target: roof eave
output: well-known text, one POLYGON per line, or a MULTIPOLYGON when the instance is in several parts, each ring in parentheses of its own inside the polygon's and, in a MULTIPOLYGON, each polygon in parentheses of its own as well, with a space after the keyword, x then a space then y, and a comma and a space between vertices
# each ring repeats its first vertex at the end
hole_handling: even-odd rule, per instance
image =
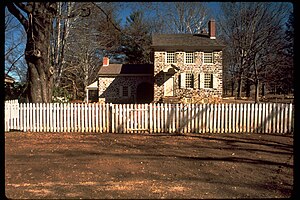
POLYGON ((222 50, 226 47, 224 45, 214 46, 161 46, 157 45, 159 46, 151 46, 151 49, 155 51, 192 51, 190 50, 197 51, 213 50, 215 51, 222 50))

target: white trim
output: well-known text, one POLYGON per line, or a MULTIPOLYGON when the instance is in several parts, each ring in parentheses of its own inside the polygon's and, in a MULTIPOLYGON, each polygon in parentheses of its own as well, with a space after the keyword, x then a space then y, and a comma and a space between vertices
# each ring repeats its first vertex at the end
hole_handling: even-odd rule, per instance
POLYGON ((180 73, 180 87, 181 89, 185 89, 186 87, 186 81, 185 83, 186 79, 185 81, 186 75, 186 73, 184 72, 182 73, 180 73))
POLYGON ((205 73, 201 72, 199 74, 199 88, 203 89, 204 87, 204 74, 205 73))
POLYGON ((176 52, 174 51, 166 51, 165 56, 165 63, 168 64, 175 64, 176 62, 176 52), (174 53, 174 62, 171 63, 167 62, 168 53, 174 53))
POLYGON ((185 73, 185 88, 188 89, 194 89, 195 88, 194 81, 195 80, 194 77, 194 73, 189 71, 185 73), (187 75, 191 75, 191 81, 190 79, 191 83, 190 81, 192 87, 187 87, 187 75))
POLYGON ((169 75, 164 74, 164 94, 165 98, 167 96, 174 96, 174 75, 168 77, 170 78, 168 80, 167 77, 169 75), (168 83, 171 82, 172 84, 172 94, 170 95, 166 95, 167 83, 168 81, 168 83))
POLYGON ((217 78, 217 74, 215 73, 213 73, 212 77, 213 81, 212 79, 213 84, 212 82, 213 85, 213 88, 218 88, 219 79, 217 78))
POLYGON ((184 64, 195 64, 195 52, 193 51, 194 52, 189 51, 188 52, 184 52, 184 64), (193 62, 191 63, 187 63, 186 61, 186 57, 187 53, 193 53, 193 62))
POLYGON ((202 63, 208 65, 216 64, 213 62, 215 62, 214 59, 214 52, 203 52, 202 57, 202 63), (206 63, 204 57, 205 53, 211 53, 212 55, 212 62, 210 63, 206 63))
POLYGON ((204 77, 203 75, 204 81, 203 80, 204 84, 203 86, 204 86, 204 89, 211 89, 215 87, 213 87, 214 85, 213 86, 214 77, 213 73, 204 73, 204 77), (205 75, 210 75, 210 85, 212 85, 212 87, 205 87, 206 86, 205 83, 205 75))
POLYGON ((91 90, 97 90, 98 88, 98 81, 96 81, 86 87, 86 89, 91 90))

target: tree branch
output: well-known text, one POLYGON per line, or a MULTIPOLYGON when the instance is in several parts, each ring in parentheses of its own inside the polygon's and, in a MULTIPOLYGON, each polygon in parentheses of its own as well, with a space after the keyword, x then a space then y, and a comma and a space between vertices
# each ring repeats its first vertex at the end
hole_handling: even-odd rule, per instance
POLYGON ((32 7, 31 3, 29 3, 26 5, 22 4, 24 3, 15 2, 14 4, 23 11, 27 13, 28 14, 32 12, 32 7))
POLYGON ((114 28, 120 32, 121 32, 121 28, 120 30, 112 21, 107 13, 99 6, 94 2, 91 3, 97 7, 97 8, 101 10, 101 11, 106 17, 108 21, 109 19, 109 21, 114 27, 114 28))
POLYGON ((14 63, 11 63, 11 65, 8 70, 7 69, 6 75, 11 71, 14 66, 15 63, 22 58, 22 56, 26 55, 25 54, 21 54, 17 59, 12 62, 14 63))
POLYGON ((15 6, 13 3, 7 3, 7 7, 10 13, 11 13, 18 19, 25 29, 26 33, 28 29, 28 21, 15 6))

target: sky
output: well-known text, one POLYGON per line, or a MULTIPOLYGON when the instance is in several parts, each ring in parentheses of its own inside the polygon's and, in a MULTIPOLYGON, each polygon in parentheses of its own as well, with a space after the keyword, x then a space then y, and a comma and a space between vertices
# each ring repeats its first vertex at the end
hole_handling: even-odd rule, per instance
MULTIPOLYGON (((130 5, 132 5, 135 3, 133 2, 120 2, 124 4, 124 6, 120 13, 119 17, 121 20, 121 24, 124 25, 126 21, 126 17, 128 17, 131 13, 133 9, 130 5)), ((214 16, 218 13, 220 8, 219 3, 220 2, 208 2, 209 9, 210 8, 211 8, 213 13, 212 15, 214 16)), ((20 31, 21 30, 17 30, 16 32, 10 33, 5 36, 6 38, 6 46, 8 41, 9 42, 13 37, 15 40, 19 37, 20 31)), ((20 52, 24 51, 25 47, 25 43, 20 45, 18 49, 18 52, 20 52)), ((17 75, 13 73, 9 73, 9 75, 17 79, 18 82, 19 80, 17 75)), ((158 2, 156 3, 160 3, 163 5, 164 2, 158 2)), ((17 24, 19 22, 15 19, 14 19, 17 24)), ((24 56, 22 59, 24 60, 24 56)))
MULTIPOLYGON (((124 2, 124 7, 121 12, 119 16, 121 20, 121 24, 124 25, 126 21, 126 17, 128 17, 132 11, 133 10, 131 6, 130 8, 130 4, 131 4, 133 3, 124 2)), ((212 11, 213 12, 212 14, 214 17, 217 16, 220 11, 220 3, 218 2, 206 2, 208 6, 212 11)), ((159 2, 163 5, 164 2, 159 2)))
MULTIPOLYGON (((124 25, 126 21, 126 17, 128 17, 132 11, 134 7, 130 6, 135 4, 135 2, 120 2, 120 4, 124 4, 119 15, 119 17, 121 20, 121 24, 124 25)), ((209 14, 211 14, 213 18, 216 18, 218 14, 219 15, 221 10, 220 9, 220 2, 206 2, 212 13, 209 14)), ((21 50, 18 51, 22 51, 22 47, 24 50, 25 46, 25 42, 24 45, 20 45, 21 50)), ((16 35, 10 35, 10 37, 12 37, 16 38, 18 36, 16 35)), ((7 36, 4 37, 6 37, 5 42, 9 41, 7 36)), ((157 2, 158 4, 162 4, 162 6, 164 2, 157 2)), ((10 75, 14 77, 15 77, 14 74, 8 74, 10 75)), ((17 32, 16 32, 12 34, 17 34, 17 32)), ((292 7, 293 7, 292 3, 291 6, 292 7)), ((117 3, 119 3, 118 1, 117 3)), ((138 6, 137 8, 139 8, 138 6)), ((151 16, 151 13, 150 14, 151 16)))

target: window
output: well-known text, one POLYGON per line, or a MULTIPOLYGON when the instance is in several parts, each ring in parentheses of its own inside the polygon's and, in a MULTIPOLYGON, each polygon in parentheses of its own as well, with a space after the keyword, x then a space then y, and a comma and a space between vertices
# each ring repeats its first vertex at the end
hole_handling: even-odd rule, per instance
POLYGON ((188 63, 194 63, 194 53, 192 52, 186 52, 185 57, 185 62, 188 63))
POLYGON ((204 88, 213 88, 213 74, 207 73, 209 74, 204 74, 204 88))
POLYGON ((128 86, 123 86, 122 96, 124 97, 128 97, 129 96, 128 93, 128 86))
POLYGON ((166 59, 167 63, 175 63, 175 52, 167 52, 167 58, 166 59))
POLYGON ((129 97, 130 95, 130 87, 128 86, 120 86, 120 90, 119 93, 120 91, 119 96, 122 97, 129 97))
POLYGON ((186 88, 194 88, 194 78, 192 73, 187 73, 185 79, 186 82, 185 83, 186 88))
POLYGON ((180 73, 179 86, 181 89, 188 88, 193 88, 198 87, 198 85, 196 81, 195 80, 195 74, 191 72, 182 72, 184 73, 180 73))
POLYGON ((203 57, 204 63, 213 63, 213 53, 211 52, 204 52, 204 56, 203 57))

